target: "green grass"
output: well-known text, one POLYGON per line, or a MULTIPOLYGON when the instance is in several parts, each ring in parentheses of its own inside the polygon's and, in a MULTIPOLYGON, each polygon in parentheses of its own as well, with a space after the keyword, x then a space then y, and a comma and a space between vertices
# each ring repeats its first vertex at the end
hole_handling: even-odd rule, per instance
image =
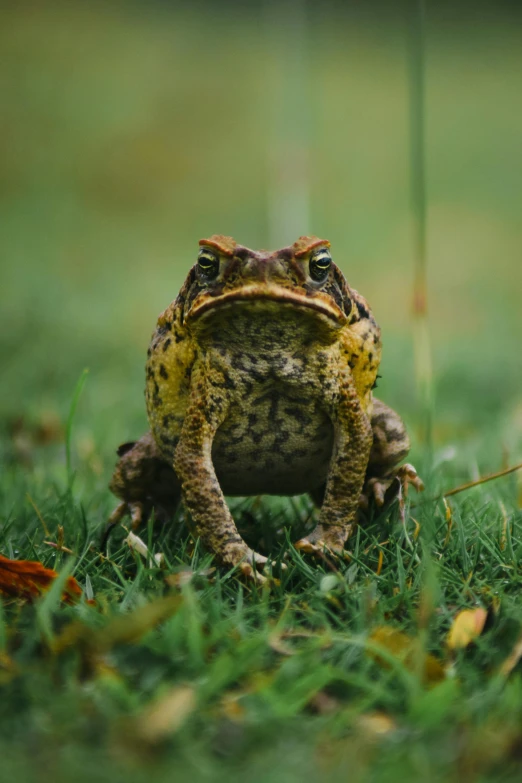
POLYGON ((204 14, 161 7, 147 14, 131 3, 111 12, 103 5, 22 3, 5 10, 0 35, 4 105, 0 130, 2 305, 0 312, 1 415, 0 554, 71 570, 94 605, 60 606, 58 588, 31 606, 5 601, 0 614, 0 781, 284 780, 425 781, 519 781, 522 690, 519 665, 506 679, 499 672, 522 630, 520 554, 522 550, 520 478, 516 473, 453 498, 450 534, 440 492, 522 459, 520 259, 520 33, 512 20, 478 18, 474 28, 431 11, 427 38, 428 290, 435 379, 433 463, 420 446, 411 325, 412 255, 408 206, 406 29, 398 19, 381 21, 331 12, 314 16, 308 35, 311 231, 331 239, 335 257, 350 282, 368 298, 383 330, 384 356, 379 394, 405 417, 412 434, 412 458, 427 482, 425 496, 411 498, 404 526, 395 507, 359 530, 349 546, 351 559, 336 570, 300 557, 279 529, 300 527, 314 513, 307 499, 231 500, 237 524, 288 557, 289 569, 269 593, 242 586, 233 574, 211 571, 210 557, 188 537, 181 510, 170 528, 140 531, 152 551, 164 553, 166 569, 149 569, 114 533, 108 559, 100 556, 98 541, 114 502, 107 488, 117 445, 144 432, 143 369, 145 351, 157 315, 175 295, 193 259, 198 238, 221 230, 254 247, 266 244, 270 230, 265 195, 269 187, 267 118, 273 118, 278 61, 266 61, 267 44, 254 13, 204 14), (485 631, 473 646, 451 655, 444 640, 458 611, 479 606, 490 610, 485 631), (417 640, 417 653, 405 663, 376 650, 371 631, 382 626, 399 629, 417 640), (172 691, 179 720, 161 741, 146 739, 147 709, 172 691), (423 678, 423 649, 440 659, 447 674, 438 684, 423 678), (153 622, 157 598, 180 596, 169 617, 153 622), (151 629, 135 643, 124 637, 138 622, 141 609, 151 629), (60 525, 72 557, 44 543, 58 540, 60 525), (177 586, 165 583, 165 575, 180 573, 177 586), (127 618, 127 631, 118 630, 117 618, 127 618), (183 585, 187 567, 195 576, 183 585))
MULTIPOLYGON (((522 681, 516 672, 506 680, 497 671, 518 638, 522 626, 520 557, 522 546, 514 477, 504 479, 493 488, 476 490, 454 503, 453 526, 449 537, 442 503, 428 500, 411 511, 421 528, 415 541, 413 521, 407 521, 408 537, 396 511, 358 531, 350 547, 352 559, 337 572, 305 560, 286 544, 290 567, 270 593, 244 587, 231 574, 207 573, 209 558, 190 542, 180 520, 174 530, 147 531, 151 550, 164 552, 166 570, 147 568, 115 534, 108 559, 101 558, 97 545, 101 513, 85 508, 65 485, 41 485, 18 476, 17 489, 21 496, 2 532, 2 552, 37 559, 60 570, 70 561, 45 544, 42 526, 22 496, 29 489, 51 533, 63 523, 66 545, 75 552, 74 575, 97 601, 97 606, 60 607, 59 594, 24 607, 11 603, 4 607, 2 645, 12 659, 1 675, 2 698, 1 743, 4 779, 36 779, 44 768, 51 779, 111 778, 123 769, 128 780, 165 779, 175 770, 180 778, 210 779, 247 774, 253 779, 296 780, 305 773, 313 779, 345 777, 348 764, 355 780, 410 780, 429 773, 430 779, 517 780, 522 681), (110 638, 111 621, 166 594, 180 593, 181 600, 172 617, 146 633, 138 643, 92 642, 80 639, 57 651, 56 646, 69 623, 78 621, 110 638), (448 666, 445 680, 435 684, 424 679, 422 667, 396 661, 388 667, 372 655, 371 630, 383 625, 404 630, 448 666), (143 740, 135 727, 138 715, 172 686, 190 686, 197 703, 180 728, 156 743, 143 740), (491 610, 485 632, 473 647, 453 655, 445 648, 445 635, 458 610, 481 605, 491 610), (377 711, 390 717, 394 727, 380 738, 362 718, 377 711), (167 589, 164 576, 185 566, 195 572, 189 584, 167 589), (379 550, 384 551, 383 570, 377 575, 379 550)), ((303 504, 295 511, 287 504, 284 512, 288 523, 307 512, 303 504)), ((4 492, 13 494, 13 473, 3 476, 4 492)), ((268 503, 255 514, 269 520, 271 507, 268 503)), ((427 493, 437 492, 441 477, 432 478, 427 493)), ((236 518, 241 519, 244 504, 235 503, 236 518)))

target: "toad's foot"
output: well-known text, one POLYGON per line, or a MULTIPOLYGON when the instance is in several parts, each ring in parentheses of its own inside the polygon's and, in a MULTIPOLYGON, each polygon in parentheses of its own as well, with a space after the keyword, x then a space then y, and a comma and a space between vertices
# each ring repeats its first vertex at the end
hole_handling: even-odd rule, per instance
POLYGON ((269 577, 259 572, 263 571, 272 571, 275 567, 283 570, 287 570, 287 566, 283 563, 279 563, 268 558, 254 551, 249 549, 246 555, 242 561, 238 566, 240 572, 243 578, 248 582, 252 582, 258 585, 266 584, 270 581, 271 573, 269 577))
POLYGON ((101 543, 100 548, 105 549, 112 530, 117 526, 126 515, 130 515, 132 531, 135 531, 147 520, 149 511, 142 502, 131 502, 121 501, 111 514, 107 523, 101 543))
POLYGON ((360 499, 360 506, 364 509, 368 508, 370 499, 373 499, 377 506, 381 507, 390 502, 397 497, 406 498, 410 484, 419 492, 424 490, 424 483, 418 475, 416 470, 412 465, 407 463, 399 467, 391 474, 385 477, 376 477, 369 479, 366 483, 360 499))
POLYGON ((349 555, 338 542, 333 542, 329 543, 326 537, 312 540, 312 537, 301 539, 294 544, 295 549, 306 554, 311 555, 319 560, 326 561, 330 558, 337 560, 342 560, 349 559, 349 555))

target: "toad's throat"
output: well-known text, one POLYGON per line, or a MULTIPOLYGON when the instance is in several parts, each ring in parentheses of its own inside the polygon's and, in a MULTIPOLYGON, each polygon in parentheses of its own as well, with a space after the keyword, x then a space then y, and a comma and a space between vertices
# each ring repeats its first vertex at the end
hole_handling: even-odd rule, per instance
POLYGON ((274 307, 295 308, 314 316, 335 329, 341 328, 347 320, 344 314, 330 298, 320 294, 308 296, 280 286, 262 287, 253 285, 214 296, 209 295, 200 302, 196 301, 188 314, 187 321, 194 322, 208 319, 215 313, 224 309, 247 305, 253 308, 260 308, 268 311, 274 307))

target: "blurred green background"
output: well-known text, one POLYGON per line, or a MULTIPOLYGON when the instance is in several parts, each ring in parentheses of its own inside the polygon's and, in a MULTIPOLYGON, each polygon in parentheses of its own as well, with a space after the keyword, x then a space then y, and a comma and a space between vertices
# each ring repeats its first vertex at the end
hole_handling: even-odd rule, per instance
MULTIPOLYGON (((0 147, 1 273, 0 352, 2 367, 0 410, 4 421, 17 417, 66 416, 76 382, 85 366, 91 370, 75 423, 79 447, 97 454, 96 474, 108 481, 115 446, 146 429, 143 393, 144 357, 157 314, 174 298, 196 255, 198 238, 215 233, 229 234, 250 247, 281 246, 308 232, 331 239, 334 256, 350 283, 367 297, 383 330, 384 356, 380 394, 414 424, 417 416, 411 316, 413 259, 409 195, 408 8, 404 5, 317 3, 166 3, 30 2, 2 3, 0 33, 0 147)), ((522 306, 522 26, 514 6, 476 5, 459 14, 452 5, 438 5, 429 10, 426 47, 429 300, 436 386, 435 436, 437 448, 458 445, 458 456, 480 454, 480 468, 494 468, 519 456, 522 439, 522 306)))

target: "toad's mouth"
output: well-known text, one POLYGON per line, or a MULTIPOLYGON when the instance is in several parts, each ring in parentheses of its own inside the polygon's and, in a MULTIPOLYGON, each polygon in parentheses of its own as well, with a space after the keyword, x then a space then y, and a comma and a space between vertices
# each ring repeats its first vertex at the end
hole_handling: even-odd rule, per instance
POLYGON ((320 292, 305 296, 281 286, 260 287, 253 285, 244 287, 236 291, 231 291, 215 296, 209 294, 200 301, 196 300, 188 313, 187 320, 193 323, 199 321, 205 321, 215 313, 220 312, 227 308, 234 308, 247 305, 256 311, 263 310, 267 311, 281 307, 297 309, 316 317, 331 327, 339 329, 347 322, 346 316, 331 298, 320 292))

